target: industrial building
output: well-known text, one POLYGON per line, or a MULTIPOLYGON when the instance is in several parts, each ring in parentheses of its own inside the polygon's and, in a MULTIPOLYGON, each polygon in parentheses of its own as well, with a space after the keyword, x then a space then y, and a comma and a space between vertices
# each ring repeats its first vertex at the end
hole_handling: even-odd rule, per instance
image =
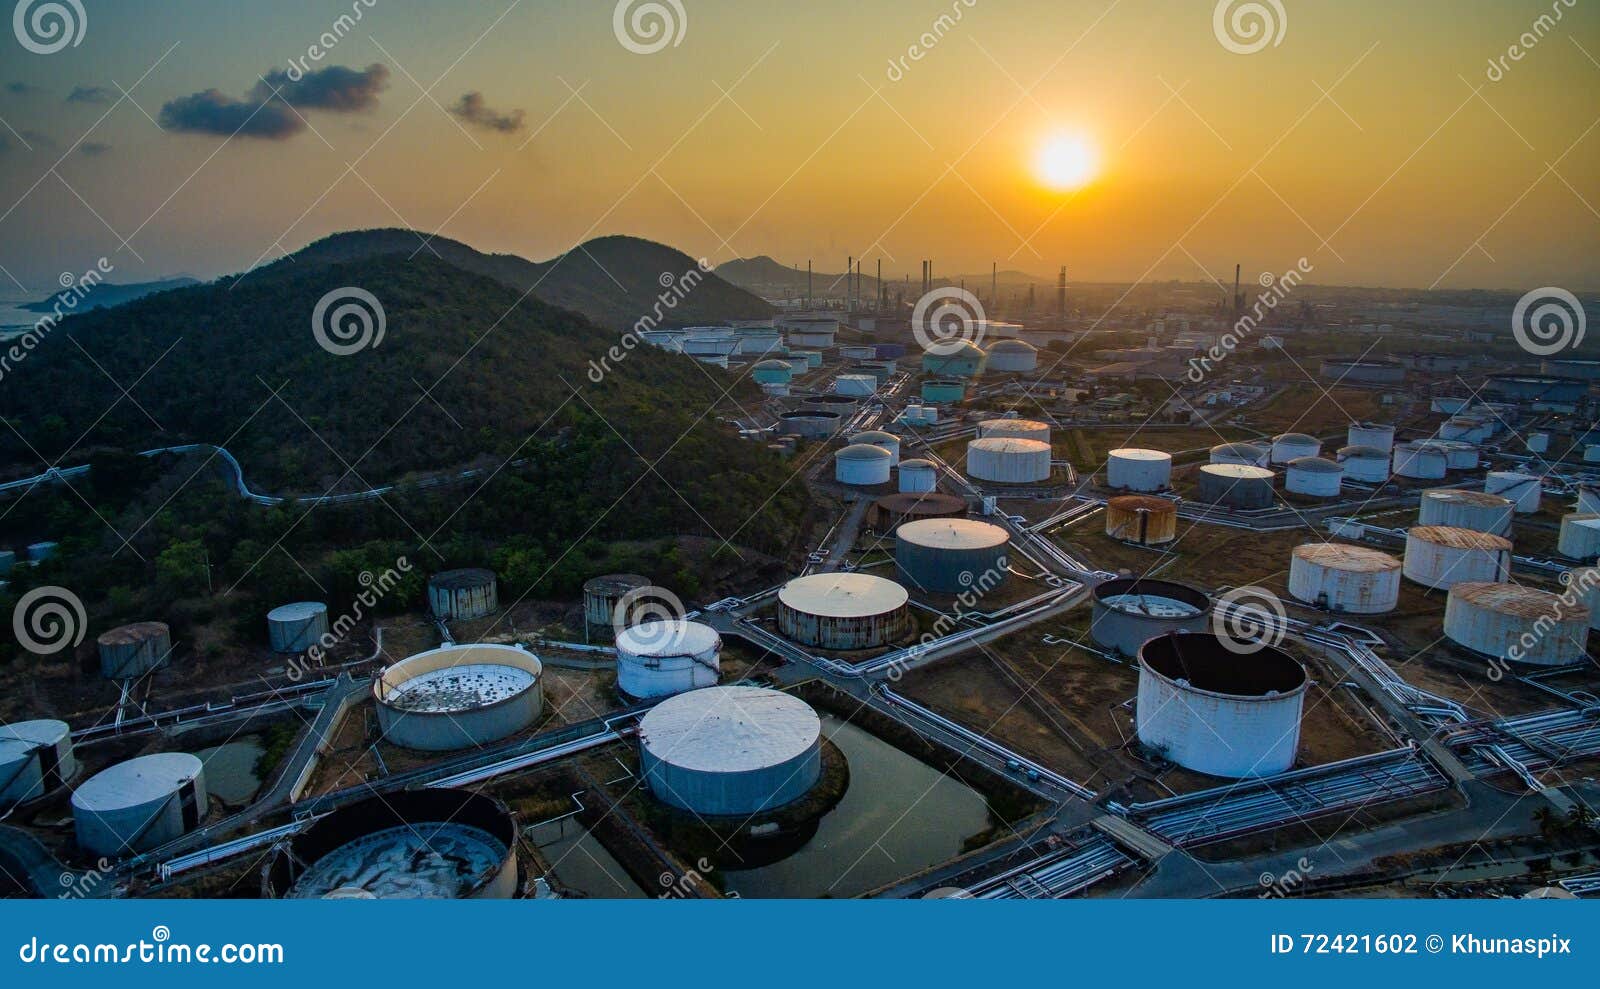
POLYGON ((1484 489, 1486 493, 1499 495, 1513 501, 1516 514, 1527 514, 1539 512, 1542 499, 1542 480, 1538 477, 1524 473, 1505 471, 1491 471, 1486 475, 1484 489))
POLYGON ((891 433, 880 430, 868 430, 852 436, 849 441, 853 446, 862 444, 880 447, 889 452, 891 459, 891 466, 897 466, 900 462, 901 441, 899 437, 891 433))
POLYGON ((1350 423, 1347 432, 1347 445, 1354 447, 1373 447, 1381 450, 1387 455, 1393 448, 1396 428, 1392 425, 1369 422, 1350 423))
POLYGON ((1536 375, 1508 374, 1496 374, 1487 376, 1482 392, 1489 399, 1517 403, 1541 403, 1570 404, 1578 402, 1586 396, 1590 382, 1582 378, 1536 375))
POLYGON ((1108 454, 1106 474, 1107 486, 1113 489, 1144 493, 1150 493, 1164 490, 1170 486, 1172 467, 1172 455, 1161 451, 1136 448, 1112 449, 1108 454))
POLYGON ((1467 529, 1439 526, 1418 526, 1407 530, 1403 572, 1408 579, 1429 588, 1446 589, 1463 582, 1501 582, 1509 578, 1512 543, 1503 537, 1467 529))
POLYGON ((449 645, 419 653, 385 668, 372 684, 380 730, 390 743, 422 751, 447 751, 485 745, 526 729, 538 719, 543 709, 542 664, 535 655, 513 646, 490 644, 449 645))
POLYGON ((1337 454, 1339 462, 1344 468, 1346 477, 1352 481, 1371 484, 1381 484, 1389 480, 1391 464, 1391 452, 1378 447, 1353 445, 1341 448, 1337 454))
POLYGON ((1483 492, 1444 488, 1424 490, 1421 497, 1418 521, 1422 526, 1446 526, 1473 530, 1506 537, 1512 532, 1515 504, 1503 496, 1483 492))
POLYGON ((1212 447, 1209 454, 1209 463, 1214 464, 1227 464, 1264 467, 1269 463, 1270 449, 1253 443, 1236 442, 1222 444, 1212 447))
POLYGON ((1319 542, 1297 546, 1292 552, 1287 588, 1293 597, 1307 604, 1337 613, 1364 614, 1382 614, 1394 610, 1398 603, 1402 571, 1402 561, 1389 554, 1363 546, 1319 542))
POLYGON ((1111 498, 1107 502, 1105 532, 1110 537, 1145 546, 1157 546, 1172 542, 1177 538, 1177 504, 1169 499, 1139 495, 1125 495, 1111 498))
POLYGON ((493 571, 481 568, 465 568, 433 574, 428 580, 427 591, 431 613, 438 618, 448 620, 469 620, 483 617, 498 612, 497 582, 493 571))
POLYGON ((900 462, 898 470, 898 490, 903 493, 922 493, 936 491, 938 478, 937 469, 931 461, 920 459, 911 459, 900 462))
POLYGON ((782 634, 797 642, 825 649, 846 651, 881 647, 905 637, 913 630, 906 588, 891 580, 861 573, 820 573, 791 579, 779 592, 778 626, 782 634))
POLYGON ((1448 472, 1448 454, 1443 448, 1429 442, 1404 442, 1394 446, 1392 467, 1394 476, 1416 480, 1442 480, 1448 472))
MULTIPOLYGON (((866 521, 868 528, 875 533, 884 534, 890 533, 903 522, 919 519, 940 518, 964 518, 967 514, 967 502, 961 497, 931 490, 926 492, 903 492, 878 498, 869 509, 866 521)), ((906 466, 917 461, 906 461, 900 470, 904 479, 906 466)))
POLYGON ((841 483, 854 486, 870 486, 888 483, 891 479, 892 457, 891 452, 881 446, 866 444, 852 444, 835 452, 835 479, 841 483))
POLYGON ((638 724, 641 773, 654 796, 668 805, 703 817, 759 814, 787 805, 806 795, 820 778, 822 763, 821 719, 804 701, 781 692, 757 687, 735 685, 690 691, 665 700, 650 710, 638 724))
POLYGON ((1017 339, 1000 339, 990 346, 987 352, 987 370, 996 373, 1030 373, 1037 370, 1039 358, 1037 349, 1024 341, 1017 339))
POLYGON ((1095 587, 1092 593, 1091 635, 1096 643, 1123 656, 1134 657, 1147 639, 1176 631, 1202 632, 1210 621, 1212 605, 1210 596, 1199 588, 1173 581, 1131 577, 1108 580, 1095 587))
POLYGON ((720 677, 721 636, 714 629, 702 623, 679 619, 645 622, 623 630, 616 637, 617 661, 617 686, 628 696, 635 699, 650 699, 669 696, 689 690, 716 685, 720 677))
POLYGON ((1010 535, 1004 528, 982 521, 963 519, 924 519, 901 524, 895 532, 895 556, 897 573, 905 585, 926 592, 956 594, 975 586, 986 591, 999 585, 1006 576, 1010 535))
POLYGON ((140 622, 119 627, 101 634, 96 641, 102 676, 107 679, 120 680, 136 679, 170 664, 172 649, 169 625, 161 622, 140 622))
POLYGON ((269 641, 274 652, 289 654, 306 652, 329 631, 327 606, 319 602, 297 602, 280 606, 267 613, 267 620, 269 641))
POLYGON ((1207 464, 1200 468, 1197 481, 1197 495, 1199 500, 1238 509, 1259 509, 1271 506, 1275 500, 1274 482, 1275 474, 1270 469, 1236 464, 1207 464))
POLYGON ((980 422, 977 427, 977 438, 1016 438, 1032 440, 1048 444, 1051 440, 1051 428, 1047 423, 1019 418, 996 418, 980 422))
POLYGON ((60 720, 46 719, 0 725, 0 811, 56 793, 75 777, 78 769, 69 726, 60 720))
POLYGON ((393 790, 353 803, 317 819, 312 825, 276 847, 263 873, 263 893, 267 898, 440 899, 503 899, 515 897, 519 891, 518 819, 506 805, 493 796, 445 787, 393 790))
POLYGON ((1304 666, 1278 647, 1254 642, 1252 651, 1242 653, 1238 645, 1206 632, 1177 632, 1160 635, 1145 642, 1139 650, 1139 679, 1136 706, 1136 725, 1139 742, 1165 759, 1200 773, 1231 778, 1270 776, 1291 769, 1296 759, 1304 697, 1310 683, 1304 666))
POLYGON ((1586 661, 1591 612, 1583 603, 1568 604, 1558 594, 1508 583, 1484 582, 1461 582, 1450 588, 1443 624, 1444 633, 1457 644, 1498 659, 1534 666, 1565 666, 1586 661))
POLYGON ((77 844, 85 853, 114 859, 144 852, 176 839, 194 829, 207 813, 208 803, 203 764, 196 756, 185 753, 156 753, 137 757, 114 765, 88 779, 74 791, 71 801, 77 844))
POLYGON ((1322 444, 1318 438, 1302 433, 1290 432, 1275 436, 1272 441, 1270 462, 1274 465, 1285 465, 1294 460, 1306 457, 1315 457, 1320 455, 1322 444))
POLYGON ((1051 475, 1051 445, 1037 441, 1011 438, 985 438, 972 440, 968 445, 966 464, 968 476, 979 480, 1002 483, 1023 484, 1047 481, 1051 475))
POLYGON ((1320 457, 1313 456, 1297 458, 1289 463, 1285 475, 1285 489, 1292 493, 1308 497, 1325 498, 1334 498, 1340 495, 1344 471, 1340 464, 1320 457))

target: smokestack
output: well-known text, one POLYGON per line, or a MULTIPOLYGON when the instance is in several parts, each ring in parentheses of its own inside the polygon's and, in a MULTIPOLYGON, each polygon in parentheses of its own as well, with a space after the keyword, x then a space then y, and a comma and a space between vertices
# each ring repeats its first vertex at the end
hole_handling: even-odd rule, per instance
POLYGON ((808 259, 807 266, 807 278, 806 309, 812 308, 813 292, 813 270, 812 261, 808 259))
POLYGON ((853 309, 853 278, 854 260, 853 256, 847 256, 847 264, 844 277, 845 297, 846 310, 849 311, 853 309))
POLYGON ((1243 309, 1243 299, 1240 289, 1240 282, 1241 264, 1236 264, 1233 298, 1233 312, 1236 320, 1243 309))
POLYGON ((1066 302, 1067 270, 1065 265, 1060 267, 1058 279, 1058 318, 1060 326, 1064 327, 1066 320, 1066 302))
POLYGON ((989 302, 990 306, 998 309, 997 280, 997 262, 992 262, 991 287, 991 296, 989 302))
POLYGON ((877 305, 875 311, 881 313, 884 308, 884 287, 882 275, 882 260, 880 256, 877 262, 877 305))

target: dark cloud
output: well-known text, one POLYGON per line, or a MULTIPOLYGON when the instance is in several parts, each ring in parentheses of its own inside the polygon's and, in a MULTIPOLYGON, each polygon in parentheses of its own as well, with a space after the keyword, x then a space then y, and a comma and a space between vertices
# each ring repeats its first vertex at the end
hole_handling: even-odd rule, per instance
POLYGON ((66 98, 66 102, 73 103, 100 104, 107 104, 113 102, 114 96, 109 89, 99 86, 76 86, 66 98))
POLYGON ((29 96, 44 92, 41 88, 22 81, 13 81, 6 84, 5 89, 7 93, 17 96, 29 96))
POLYGON ((457 103, 449 108, 452 114, 472 125, 504 133, 512 133, 522 128, 525 114, 523 110, 518 109, 507 112, 497 111, 487 106, 481 93, 475 91, 464 94, 457 103))
POLYGON ((99 142, 87 142, 79 146, 78 150, 82 155, 94 157, 102 156, 112 150, 112 146, 108 144, 99 142))
POLYGON ((47 134, 30 129, 25 129, 20 132, 0 131, 0 153, 46 149, 53 149, 57 145, 47 134))
POLYGON ((381 64, 373 64, 363 71, 336 66, 304 74, 299 80, 290 79, 284 70, 272 70, 253 88, 246 99, 235 99, 213 88, 165 103, 160 114, 161 127, 175 131, 286 140, 306 129, 307 124, 296 112, 297 108, 344 112, 366 111, 377 107, 377 95, 387 84, 389 70, 381 64))

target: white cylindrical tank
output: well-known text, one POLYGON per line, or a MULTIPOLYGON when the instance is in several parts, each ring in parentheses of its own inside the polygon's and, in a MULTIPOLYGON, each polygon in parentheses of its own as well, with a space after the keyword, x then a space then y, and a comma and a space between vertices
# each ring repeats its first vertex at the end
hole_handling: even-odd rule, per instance
POLYGON ((867 345, 846 345, 839 348, 841 359, 849 361, 873 360, 876 356, 876 347, 867 345))
POLYGON ((71 800, 77 843, 86 853, 115 859, 149 850, 178 838, 195 828, 206 815, 208 807, 202 760, 188 753, 157 753, 138 757, 112 766, 90 778, 75 790, 71 800))
POLYGON ((1443 449, 1432 444, 1407 442, 1396 445, 1393 452, 1393 473, 1397 476, 1410 479, 1436 480, 1445 478, 1448 468, 1448 455, 1443 449))
POLYGON ((492 614, 498 610, 497 581, 493 571, 480 568, 464 568, 435 574, 428 579, 427 591, 432 614, 442 619, 471 620, 492 614))
POLYGON ((1172 455, 1161 451, 1135 448, 1112 449, 1108 454, 1106 477, 1108 486, 1114 489, 1146 493, 1161 491, 1170 486, 1172 463, 1172 455))
POLYGON ((1472 443, 1463 441, 1449 440, 1451 441, 1435 441, 1435 444, 1443 449, 1446 455, 1447 469, 1454 471, 1468 471, 1477 469, 1479 465, 1479 447, 1472 443))
POLYGON ((700 816, 747 816, 772 810, 802 798, 817 783, 821 773, 821 720, 806 702, 779 691, 749 686, 721 686, 695 690, 669 698, 652 708, 638 724, 641 773, 657 800, 700 816))
POLYGON ((482 643, 445 646, 419 653, 385 668, 371 685, 380 727, 388 742, 423 751, 446 751, 487 745, 531 726, 543 710, 542 663, 532 654, 514 646, 482 643))
POLYGON ((1005 373, 1025 373, 1035 371, 1038 366, 1038 352, 1036 348, 1022 340, 1014 339, 1002 339, 996 341, 988 350, 987 369, 992 372, 1005 373))
POLYGON ((297 602, 280 606, 267 613, 267 620, 270 644, 273 651, 279 653, 300 653, 309 650, 329 629, 326 605, 318 602, 297 602))
POLYGON ((850 438, 850 445, 863 444, 880 447, 889 452, 891 456, 891 466, 898 465, 900 459, 901 443, 900 438, 893 434, 882 430, 869 430, 856 434, 850 438))
POLYGON ((1307 434, 1290 432, 1273 437, 1271 452, 1271 463, 1282 465, 1303 457, 1317 457, 1321 450, 1321 441, 1307 434))
POLYGON ((1594 561, 1600 553, 1600 515, 1584 513, 1567 514, 1562 519, 1558 542, 1558 552, 1567 558, 1589 562, 1594 561))
POLYGON ((668 696, 689 690, 716 685, 720 677, 720 651, 723 643, 715 629, 702 623, 678 619, 646 622, 624 630, 616 636, 618 688, 634 699, 649 699, 668 696))
POLYGON ((1282 650, 1264 643, 1252 643, 1254 651, 1243 653, 1239 646, 1208 632, 1175 632, 1149 639, 1139 650, 1139 679, 1136 706, 1137 733, 1141 743, 1167 760, 1204 774, 1234 778, 1270 776, 1290 769, 1296 759, 1304 695, 1310 684, 1304 667, 1282 650))
POLYGON ((1343 465, 1346 477, 1353 481, 1372 484, 1381 484, 1389 480, 1391 463, 1390 452, 1377 447, 1367 446, 1346 446, 1338 451, 1339 462, 1343 465))
POLYGON ((903 493, 922 493, 935 491, 937 487, 937 469, 932 462, 922 459, 911 459, 900 462, 898 473, 898 490, 903 493))
POLYGON ((1535 476, 1517 472, 1499 471, 1491 471, 1486 476, 1484 489, 1486 493, 1497 494, 1514 502, 1517 514, 1527 514, 1539 511, 1542 495, 1542 480, 1535 476))
POLYGON ((844 374, 839 376, 835 379, 833 389, 835 394, 850 397, 867 397, 873 395, 876 390, 876 379, 869 375, 844 374))
POLYGON ((1580 601, 1589 609, 1591 630, 1600 629, 1600 567, 1585 567, 1572 570, 1563 578, 1574 600, 1580 601))
POLYGON ((1512 547, 1511 542, 1503 537, 1467 529, 1439 526, 1418 526, 1407 531, 1403 574, 1414 582, 1436 589, 1447 589, 1460 582, 1495 582, 1508 580, 1512 547))
POLYGON ((977 427, 977 437, 982 438, 1020 438, 1046 443, 1051 442, 1051 429, 1048 424, 1034 420, 997 418, 980 422, 977 427))
POLYGON ((1237 442, 1222 444, 1212 447, 1209 454, 1209 463, 1214 464, 1226 464, 1259 467, 1266 467, 1270 457, 1270 450, 1266 447, 1250 443, 1237 442))
POLYGON ((865 444, 854 444, 840 449, 835 455, 835 477, 840 483, 858 486, 869 486, 887 483, 891 476, 892 457, 889 451, 880 446, 865 444))
POLYGON ((905 588, 891 580, 866 574, 831 572, 798 577, 788 582, 779 592, 778 624, 780 632, 794 641, 831 650, 847 651, 881 647, 902 638, 912 631, 913 624, 909 609, 909 596, 905 588))
POLYGON ((1289 492, 1311 497, 1330 498, 1339 496, 1344 472, 1338 463, 1319 457, 1301 457, 1290 462, 1286 472, 1285 487, 1289 492))
POLYGON ((1573 511, 1580 514, 1600 514, 1600 486, 1582 485, 1579 490, 1577 501, 1573 511))
POLYGON ((1368 422, 1353 423, 1347 428, 1347 444, 1351 446, 1361 446, 1372 447, 1382 450, 1386 455, 1391 452, 1394 444, 1395 429, 1393 425, 1368 422))
POLYGON ((637 574, 608 574, 589 579, 583 586, 585 622, 588 626, 614 626, 626 624, 626 617, 620 620, 616 614, 617 607, 629 594, 653 586, 650 578, 637 574))
POLYGON ((895 531, 895 556, 897 573, 907 586, 926 592, 958 594, 974 586, 984 593, 1002 584, 1007 575, 1007 555, 1010 543, 1010 534, 1002 527, 978 520, 939 518, 903 522, 895 531))
POLYGON ((159 622, 139 622, 117 628, 101 634, 96 640, 102 676, 108 679, 121 680, 136 679, 170 664, 172 649, 169 625, 159 622))
POLYGON ((1510 536, 1514 513, 1514 504, 1502 496, 1481 492, 1441 488, 1425 490, 1421 497, 1418 521, 1422 526, 1444 526, 1468 529, 1503 536, 1510 536))
POLYGON ((1591 615, 1587 606, 1577 601, 1567 602, 1558 594, 1508 583, 1463 582, 1450 588, 1443 625, 1445 635, 1462 646, 1509 662, 1537 666, 1563 666, 1584 662, 1591 615))
POLYGON ((970 477, 980 480, 1015 484, 1036 483, 1048 480, 1051 474, 1051 445, 1032 440, 1009 438, 984 438, 971 441, 968 446, 967 459, 967 471, 970 477))
POLYGON ((63 721, 46 719, 28 721, 0 726, 0 810, 50 795, 63 787, 76 775, 77 767, 69 726, 63 721))
POLYGON ((1291 595, 1300 601, 1335 612, 1358 614, 1384 614, 1397 607, 1403 562, 1391 555, 1368 547, 1330 543, 1313 543, 1299 546, 1292 551, 1288 588, 1291 595))

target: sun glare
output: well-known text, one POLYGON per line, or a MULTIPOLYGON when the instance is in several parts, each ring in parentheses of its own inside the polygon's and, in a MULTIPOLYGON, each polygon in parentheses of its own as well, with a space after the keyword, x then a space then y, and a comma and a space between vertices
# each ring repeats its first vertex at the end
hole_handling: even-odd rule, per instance
POLYGON ((1097 159, 1093 146, 1080 134, 1058 134, 1045 141, 1037 152, 1034 165, 1037 177, 1045 185, 1060 192, 1074 190, 1088 184, 1096 175, 1097 159))

